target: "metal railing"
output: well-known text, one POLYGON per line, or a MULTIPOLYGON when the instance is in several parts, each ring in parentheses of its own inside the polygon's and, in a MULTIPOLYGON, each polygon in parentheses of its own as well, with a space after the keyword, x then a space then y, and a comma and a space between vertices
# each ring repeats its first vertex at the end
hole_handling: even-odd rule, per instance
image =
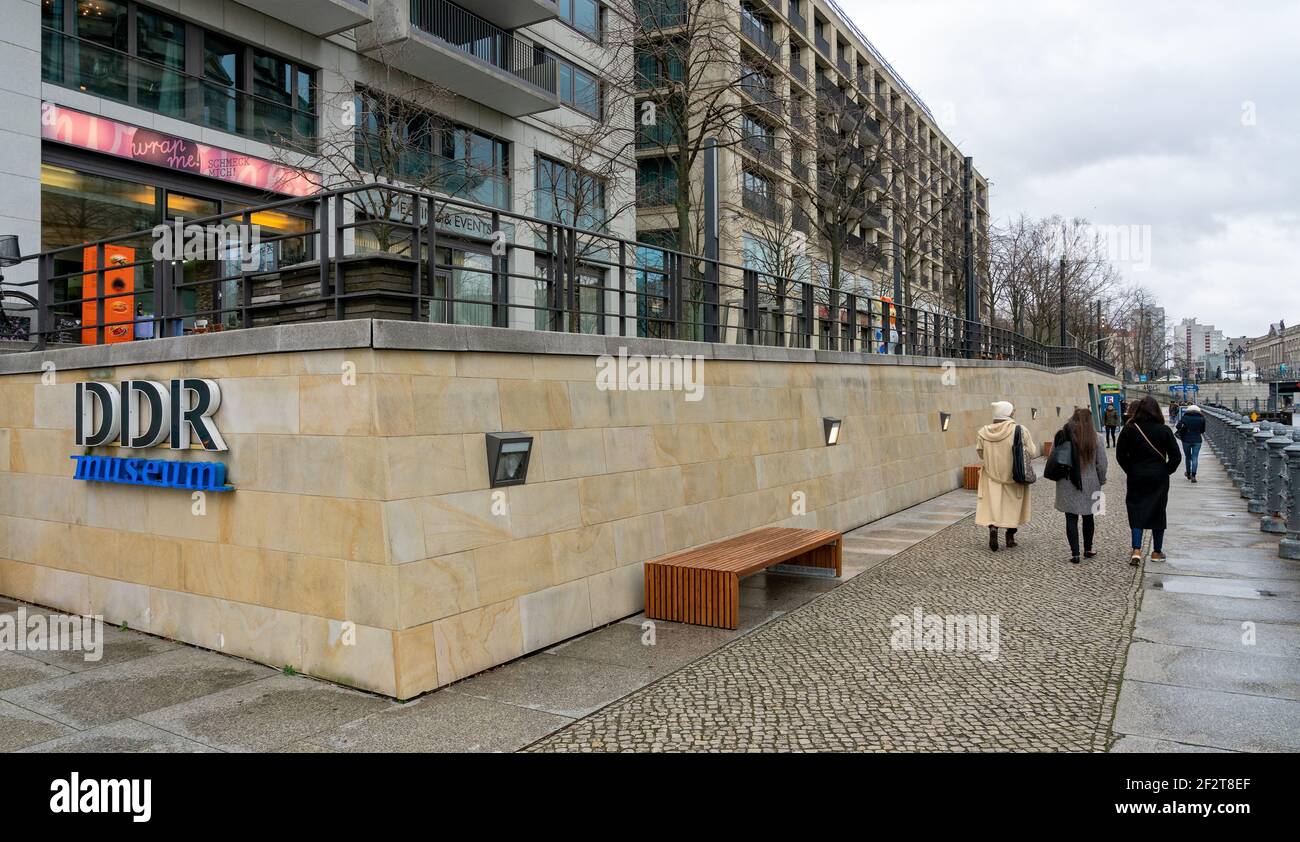
POLYGON ((790 27, 802 35, 807 35, 807 19, 799 12, 793 2, 788 5, 788 13, 787 15, 790 27))
POLYGON ((413 26, 472 58, 504 71, 549 94, 558 93, 558 67, 554 55, 523 40, 447 0, 411 0, 410 7, 411 22, 413 26))
POLYGON ((758 47, 763 54, 772 59, 778 58, 780 54, 780 47, 766 30, 761 27, 748 17, 742 14, 741 23, 741 33, 758 47))
MULTIPOLYGON (((53 249, 19 259, 36 265, 36 280, 8 283, 38 301, 30 342, 37 350, 52 344, 101 344, 279 324, 365 317, 503 327, 530 325, 542 330, 837 350, 850 352, 1016 360, 1047 366, 1086 366, 1111 375, 1114 370, 1079 349, 1053 349, 1006 329, 901 305, 872 295, 870 289, 824 284, 627 240, 608 233, 392 185, 366 183, 183 222, 200 233, 229 225, 254 234, 255 246, 234 248, 202 238, 198 251, 175 260, 156 246, 178 232, 171 225, 53 249), (260 221, 292 217, 303 223, 288 230, 257 229, 260 221)), ((761 209, 781 213, 776 200, 759 194, 761 209)))

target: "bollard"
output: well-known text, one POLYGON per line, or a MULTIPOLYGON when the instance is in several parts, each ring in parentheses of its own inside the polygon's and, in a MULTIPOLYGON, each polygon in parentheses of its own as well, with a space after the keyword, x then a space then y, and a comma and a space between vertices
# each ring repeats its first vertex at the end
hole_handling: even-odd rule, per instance
POLYGON ((1267 440, 1267 480, 1266 509, 1261 519, 1260 528, 1263 532, 1274 534, 1285 534, 1287 530, 1287 520, 1283 513, 1286 507, 1286 457, 1283 450, 1294 442, 1291 435, 1279 425, 1274 425, 1273 437, 1267 440))
POLYGON ((1293 436, 1294 443, 1285 448, 1284 452, 1288 463, 1288 472, 1289 502, 1287 524, 1287 535, 1279 543, 1279 556, 1286 559, 1300 560, 1300 431, 1294 431, 1293 436))
POLYGON ((1251 438, 1256 426, 1247 419, 1243 419, 1236 429, 1236 448, 1237 454, 1236 481, 1243 498, 1249 499, 1251 486, 1251 475, 1249 469, 1253 454, 1253 450, 1251 438))
POLYGON ((1244 422, 1236 427, 1236 440, 1235 444, 1237 455, 1236 461, 1237 465, 1236 475, 1234 480, 1238 487, 1241 495, 1245 499, 1250 499, 1252 492, 1252 476, 1250 468, 1254 452, 1251 439, 1255 428, 1250 422, 1244 422))
POLYGON ((1251 463, 1251 493, 1248 505, 1248 512, 1255 514, 1266 514, 1268 483, 1268 442, 1273 436, 1271 429, 1266 429, 1262 424, 1260 429, 1253 434, 1253 459, 1251 463))

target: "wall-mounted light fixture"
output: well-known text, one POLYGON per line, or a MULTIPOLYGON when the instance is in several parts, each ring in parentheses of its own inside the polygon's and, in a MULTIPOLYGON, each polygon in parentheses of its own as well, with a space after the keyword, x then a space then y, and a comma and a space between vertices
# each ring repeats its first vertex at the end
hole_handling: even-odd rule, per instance
POLYGON ((524 484, 526 480, 533 437, 528 435, 517 433, 487 433, 486 437, 487 459, 490 483, 491 487, 497 487, 524 484))
MULTIPOLYGON (((19 261, 20 253, 18 235, 0 235, 0 268, 16 265, 19 261)), ((3 274, 0 272, 0 280, 3 280, 3 274)))
POLYGON ((1031 408, 1031 420, 1036 420, 1038 416, 1038 410, 1035 406, 1035 408, 1031 408))
POLYGON ((949 428, 952 415, 947 412, 940 412, 940 424, 942 432, 947 432, 949 428))
POLYGON ((842 423, 841 419, 826 417, 823 418, 826 446, 833 446, 837 444, 839 439, 842 423))

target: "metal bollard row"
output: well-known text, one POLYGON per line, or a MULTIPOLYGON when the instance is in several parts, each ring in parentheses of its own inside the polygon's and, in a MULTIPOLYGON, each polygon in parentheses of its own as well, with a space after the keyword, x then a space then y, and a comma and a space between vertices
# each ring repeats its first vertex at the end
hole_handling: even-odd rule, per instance
POLYGON ((1300 560, 1300 430, 1272 422, 1253 422, 1246 416, 1224 409, 1211 407, 1204 410, 1207 425, 1205 439, 1248 504, 1248 511, 1261 515, 1260 527, 1263 532, 1284 536, 1279 543, 1279 554, 1282 558, 1300 560))

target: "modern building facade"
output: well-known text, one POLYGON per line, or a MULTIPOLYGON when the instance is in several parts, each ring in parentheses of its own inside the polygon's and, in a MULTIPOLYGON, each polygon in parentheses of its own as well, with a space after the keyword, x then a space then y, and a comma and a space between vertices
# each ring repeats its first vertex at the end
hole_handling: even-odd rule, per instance
MULTIPOLYGON (((644 18, 658 16, 659 23, 646 27, 637 70, 640 107, 682 92, 696 101, 691 130, 717 134, 717 206, 721 220, 718 249, 723 259, 762 272, 832 285, 826 221, 837 199, 845 203, 840 288, 863 295, 890 298, 958 316, 965 315, 962 279, 967 270, 978 278, 987 249, 990 186, 942 129, 933 113, 833 0, 637 0, 644 18), (698 50, 682 61, 663 60, 663 48, 646 50, 644 40, 670 41, 685 32, 700 40, 703 30, 711 41, 706 55, 698 50), (710 12, 722 16, 731 38, 719 37, 708 25, 687 20, 710 12)), ((643 132, 638 142, 638 237, 653 244, 682 242, 675 200, 680 190, 694 191, 688 241, 699 243, 704 233, 706 163, 696 159, 686 188, 672 161, 682 153, 666 129, 643 132)), ((694 154, 699 137, 684 138, 694 154)))
MULTIPOLYGON (((90 242, 182 218, 193 219, 328 188, 377 181, 405 183, 495 208, 562 220, 571 209, 571 185, 580 184, 592 194, 583 217, 612 234, 632 236, 635 214, 616 210, 631 203, 635 165, 631 155, 595 144, 580 165, 571 151, 576 139, 621 117, 605 107, 605 91, 614 81, 601 78, 605 9, 592 0, 304 0, 11 0, 0 52, 7 109, 0 154, 0 233, 18 234, 23 253, 90 242)), ((487 295, 490 228, 480 215, 451 211, 437 216, 441 250, 433 257, 446 271, 449 294, 471 301, 487 295)), ((314 224, 309 203, 279 212, 260 212, 255 221, 264 239, 306 230, 314 224)), ((513 252, 511 298, 531 301, 532 250, 513 252)), ((144 313, 155 310, 148 270, 136 279, 135 300, 144 313)), ((290 238, 269 249, 264 259, 289 263, 301 257, 290 238)), ((466 306, 448 318, 483 324, 483 309, 466 306)), ((10 282, 30 279, 30 263, 6 273, 10 282)), ((74 271, 80 256, 71 254, 54 271, 74 271)))

